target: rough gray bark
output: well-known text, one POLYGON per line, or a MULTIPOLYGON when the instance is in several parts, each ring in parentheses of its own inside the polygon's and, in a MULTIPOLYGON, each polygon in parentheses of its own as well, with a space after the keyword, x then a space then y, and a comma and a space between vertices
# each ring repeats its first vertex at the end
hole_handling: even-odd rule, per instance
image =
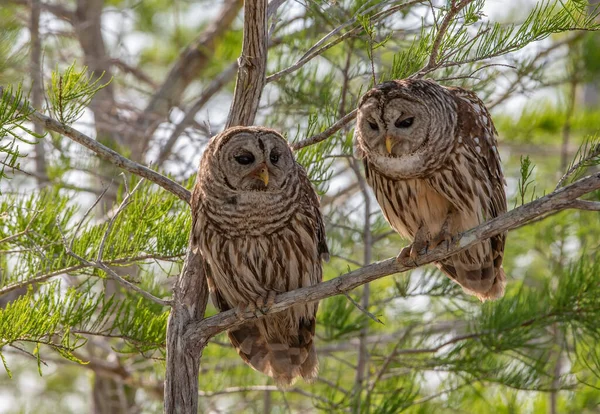
POLYGON ((267 13, 267 0, 258 0, 256 1, 246 1, 244 7, 244 34, 241 57, 237 60, 239 66, 233 101, 231 105, 226 127, 253 125, 266 77, 267 52, 268 40, 267 13))
POLYGON ((205 343, 204 341, 188 341, 185 335, 187 328, 191 322, 202 320, 208 300, 208 290, 202 264, 202 259, 199 253, 190 247, 187 253, 183 269, 174 288, 173 305, 168 323, 167 334, 167 356, 166 377, 164 391, 164 413, 193 414, 198 413, 198 383, 200 360, 205 343))

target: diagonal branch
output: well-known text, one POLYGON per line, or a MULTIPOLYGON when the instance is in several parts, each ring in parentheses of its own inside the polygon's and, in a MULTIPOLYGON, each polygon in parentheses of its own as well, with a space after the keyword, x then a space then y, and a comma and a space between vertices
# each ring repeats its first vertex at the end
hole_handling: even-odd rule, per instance
POLYGON ((196 114, 224 85, 232 79, 235 74, 238 67, 237 61, 229 66, 212 81, 204 90, 197 100, 193 104, 179 124, 177 124, 161 151, 158 157, 157 164, 162 165, 169 156, 177 140, 186 128, 189 125, 193 123, 196 114))
MULTIPOLYGON (((323 283, 278 295, 272 308, 266 314, 280 312, 298 304, 308 303, 344 293, 364 284, 389 275, 407 271, 419 266, 443 259, 493 236, 512 229, 518 228, 539 217, 571 208, 577 208, 578 202, 577 198, 592 191, 600 189, 600 172, 581 179, 548 195, 513 210, 501 216, 480 225, 456 237, 449 249, 444 246, 440 246, 417 258, 414 265, 405 265, 392 258, 366 266, 323 283)), ((202 346, 214 335, 241 324, 246 320, 264 316, 258 316, 251 313, 245 314, 243 318, 239 318, 234 311, 227 311, 198 322, 191 323, 188 327, 186 337, 188 343, 202 346)))
POLYGON ((473 2, 473 0, 462 0, 458 2, 452 0, 450 8, 444 17, 435 37, 428 62, 421 70, 414 75, 416 77, 422 77, 427 73, 435 69, 440 64, 437 61, 442 43, 450 25, 461 10, 469 4, 473 2))
POLYGON ((210 62, 216 43, 230 27, 242 6, 242 0, 226 0, 219 14, 199 37, 183 51, 167 75, 164 81, 158 90, 152 97, 144 110, 139 116, 136 123, 136 130, 140 131, 141 136, 133 158, 138 159, 145 151, 154 131, 161 121, 167 114, 170 108, 179 103, 184 92, 189 85, 210 62))
POLYGON ((345 126, 355 119, 357 115, 357 109, 354 109, 339 120, 327 129, 320 133, 291 145, 291 148, 295 151, 308 146, 316 144, 327 139, 340 130, 345 126))
MULTIPOLYGON (((98 157, 134 174, 147 179, 157 184, 189 204, 190 200, 190 192, 179 184, 147 167, 130 160, 117 152, 105 146, 88 136, 71 127, 40 113, 26 103, 20 102, 18 106, 19 110, 28 114, 31 120, 41 123, 45 129, 59 133, 84 146, 94 152, 98 157)), ((4 88, 0 85, 0 97, 4 96, 4 88)), ((14 100, 14 97, 8 95, 8 98, 14 100)))

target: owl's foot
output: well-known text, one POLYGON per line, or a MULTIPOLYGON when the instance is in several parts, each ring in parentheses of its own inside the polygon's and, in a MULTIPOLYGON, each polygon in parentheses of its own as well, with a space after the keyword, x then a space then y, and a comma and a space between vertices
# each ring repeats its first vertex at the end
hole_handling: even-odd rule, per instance
POLYGON ((277 292, 272 290, 270 290, 265 292, 263 296, 258 296, 253 300, 245 302, 240 302, 235 309, 236 315, 239 319, 244 319, 244 314, 251 313, 258 317, 258 316, 266 314, 270 309, 273 306, 277 292))
POLYGON ((448 214, 448 215, 442 227, 439 232, 430 242, 429 248, 433 249, 445 242, 446 246, 446 250, 449 250, 452 242, 453 236, 449 230, 452 219, 452 215, 448 214))
POLYGON ((429 247, 429 243, 426 241, 415 241, 410 245, 403 248, 398 255, 396 259, 398 263, 408 266, 418 266, 416 260, 419 256, 428 252, 429 247))
POLYGON ((402 249, 400 253, 397 257, 397 261, 402 264, 409 266, 418 266, 416 260, 419 256, 428 252, 429 246, 429 234, 425 226, 423 224, 418 230, 415 235, 414 240, 412 244, 402 249))
POLYGON ((276 292, 273 290, 268 290, 266 296, 262 297, 264 296, 259 297, 256 301, 256 309, 262 313, 264 314, 270 310, 274 303, 276 295, 276 292))
POLYGON ((254 303, 250 302, 241 302, 236 306, 235 311, 236 315, 238 319, 242 320, 244 319, 244 315, 249 312, 255 314, 256 312, 256 306, 254 303))
POLYGON ((453 240, 453 236, 452 235, 448 230, 447 228, 442 228, 442 229, 431 241, 429 247, 431 249, 433 249, 437 247, 441 244, 445 243, 446 249, 447 250, 449 250, 453 240))

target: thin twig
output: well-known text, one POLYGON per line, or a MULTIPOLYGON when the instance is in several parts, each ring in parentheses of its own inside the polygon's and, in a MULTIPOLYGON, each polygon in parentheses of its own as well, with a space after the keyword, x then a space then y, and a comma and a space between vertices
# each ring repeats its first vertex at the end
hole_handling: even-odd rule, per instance
POLYGON ((131 192, 126 188, 127 193, 123 200, 120 204, 116 211, 112 216, 105 231, 100 243, 99 247, 96 261, 100 264, 103 260, 104 249, 106 241, 111 232, 113 226, 117 218, 124 209, 131 203, 133 194, 136 192, 144 180, 142 178, 136 185, 131 192))
POLYGON ((4 238, 5 239, 0 239, 0 244, 9 242, 18 238, 28 233, 30 229, 32 222, 36 219, 40 212, 36 211, 26 226, 25 229, 20 232, 4 238))
POLYGON ((88 266, 103 270, 108 275, 125 287, 138 293, 147 299, 152 301, 162 306, 171 306, 171 301, 158 298, 123 278, 111 269, 104 263, 99 261, 93 262, 81 257, 70 249, 70 242, 69 244, 57 218, 56 224, 61 236, 66 252, 69 255, 88 266))
POLYGON ((583 165, 592 159, 600 156, 600 141, 593 150, 592 149, 588 155, 578 161, 573 163, 571 166, 560 179, 556 185, 556 189, 560 188, 568 178, 575 172, 583 165))
MULTIPOLYGON (((0 296, 4 295, 18 289, 31 285, 44 282, 54 277, 60 276, 64 274, 74 273, 92 266, 86 264, 82 264, 60 269, 49 273, 42 274, 40 273, 36 276, 23 281, 6 286, 0 289, 0 296)), ((183 255, 163 256, 159 256, 152 254, 147 254, 134 257, 118 259, 103 262, 108 265, 123 265, 135 263, 145 260, 150 260, 148 259, 156 260, 175 261, 181 259, 183 255)))
POLYGON ((415 77, 421 77, 432 70, 437 68, 438 64, 437 60, 440 48, 450 24, 453 22, 456 15, 473 0, 463 0, 457 3, 452 2, 449 10, 444 17, 433 42, 429 59, 426 65, 420 71, 415 74, 415 77))
MULTIPOLYGON (((164 176, 152 170, 125 157, 88 136, 71 127, 40 113, 29 105, 21 102, 18 105, 19 110, 29 114, 31 119, 42 123, 47 130, 53 131, 65 136, 91 150, 102 159, 134 174, 147 179, 157 184, 189 204, 190 200, 190 192, 179 184, 164 176)), ((0 96, 4 96, 4 88, 0 85, 0 96)), ((14 96, 7 97, 14 102, 14 96)))
MULTIPOLYGON (((293 72, 299 69, 314 58, 320 55, 332 47, 340 43, 351 36, 358 34, 363 28, 361 25, 353 28, 339 37, 323 46, 320 46, 327 40, 338 33, 345 28, 354 24, 358 21, 356 17, 349 20, 328 33, 314 45, 299 59, 293 64, 287 68, 273 74, 266 78, 267 83, 276 81, 285 75, 293 72)), ((416 4, 425 2, 427 0, 413 0, 375 14, 371 18, 372 22, 380 20, 398 11, 416 4)), ((376 8, 381 6, 381 4, 376 4, 360 14, 365 15, 376 8)))
POLYGON ((354 109, 327 129, 319 134, 317 134, 311 137, 293 144, 292 143, 291 148, 295 151, 308 146, 316 144, 327 139, 340 130, 346 125, 352 121, 356 117, 357 113, 357 109, 354 109))

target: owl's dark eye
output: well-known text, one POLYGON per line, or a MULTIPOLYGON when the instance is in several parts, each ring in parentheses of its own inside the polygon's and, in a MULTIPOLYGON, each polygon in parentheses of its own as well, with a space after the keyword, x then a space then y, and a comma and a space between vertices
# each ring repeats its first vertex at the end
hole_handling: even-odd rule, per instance
POLYGON ((410 117, 402 120, 403 119, 398 118, 395 123, 395 126, 398 128, 406 128, 411 127, 414 121, 414 117, 410 117))
POLYGON ((245 154, 237 156, 234 157, 237 162, 242 165, 248 165, 254 162, 255 161, 255 157, 251 154, 245 154))
POLYGON ((280 156, 276 153, 271 153, 270 156, 270 160, 272 164, 277 164, 278 161, 280 156))
POLYGON ((368 123, 371 129, 375 131, 377 131, 379 128, 377 124, 372 122, 368 121, 368 123))

